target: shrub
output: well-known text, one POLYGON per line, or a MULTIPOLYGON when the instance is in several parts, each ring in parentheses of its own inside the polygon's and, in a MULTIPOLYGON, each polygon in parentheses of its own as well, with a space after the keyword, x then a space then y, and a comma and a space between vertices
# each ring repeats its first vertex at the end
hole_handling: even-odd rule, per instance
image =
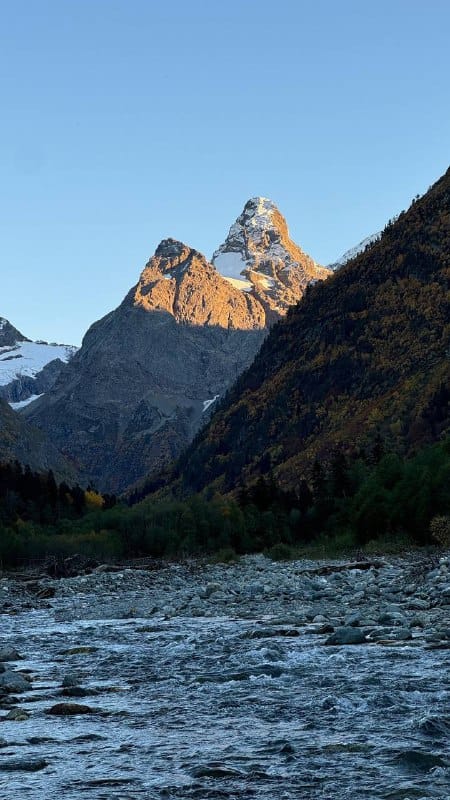
POLYGON ((294 552, 292 548, 287 545, 283 543, 277 543, 272 546, 264 551, 264 555, 274 561, 292 560, 294 557, 294 552))
POLYGON ((438 515, 431 520, 429 529, 431 537, 437 544, 444 548, 450 548, 450 516, 438 515))
POLYGON ((212 563, 234 563, 239 561, 239 556, 236 552, 233 547, 225 547, 220 549, 213 555, 211 559, 212 563))

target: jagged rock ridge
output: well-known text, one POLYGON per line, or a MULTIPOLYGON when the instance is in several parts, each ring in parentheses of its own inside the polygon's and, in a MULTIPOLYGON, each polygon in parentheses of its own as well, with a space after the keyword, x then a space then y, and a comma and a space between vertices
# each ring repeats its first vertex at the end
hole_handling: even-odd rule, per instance
POLYGON ((232 284, 256 299, 264 308, 268 324, 274 322, 286 313, 288 307, 296 303, 302 296, 308 284, 328 277, 330 270, 318 264, 291 240, 286 221, 272 201, 263 197, 254 197, 247 202, 243 211, 231 228, 225 242, 213 253, 212 262, 219 272, 232 284))
POLYGON ((177 322, 193 325, 217 325, 223 328, 247 330, 254 330, 266 327, 266 320, 264 310, 255 298, 246 294, 229 284, 206 259, 201 253, 174 239, 166 239, 161 242, 152 258, 145 267, 136 286, 128 296, 135 304, 147 311, 162 310, 169 312, 177 322))

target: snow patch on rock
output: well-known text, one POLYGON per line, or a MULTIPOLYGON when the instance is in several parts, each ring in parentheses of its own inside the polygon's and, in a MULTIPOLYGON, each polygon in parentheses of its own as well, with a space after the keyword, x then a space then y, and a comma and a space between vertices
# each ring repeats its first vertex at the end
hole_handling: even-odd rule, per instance
POLYGON ((22 401, 14 402, 12 402, 9 404, 12 409, 17 411, 24 407, 28 405, 37 399, 43 396, 43 394, 38 394, 40 395, 32 395, 26 399, 22 401))
POLYGON ((357 245, 349 249, 335 262, 329 265, 329 269, 335 271, 339 269, 366 249, 366 248, 380 239, 382 232, 380 231, 365 238, 357 245))
POLYGON ((204 401, 203 402, 203 409, 202 413, 204 413, 219 397, 219 395, 217 393, 214 397, 214 398, 204 401))

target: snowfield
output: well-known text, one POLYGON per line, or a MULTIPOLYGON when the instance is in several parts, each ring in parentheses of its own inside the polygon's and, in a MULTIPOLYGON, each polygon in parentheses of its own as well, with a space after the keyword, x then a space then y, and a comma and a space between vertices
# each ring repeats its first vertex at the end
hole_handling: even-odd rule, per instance
POLYGON ((0 347, 0 385, 4 386, 21 377, 35 377, 47 364, 56 359, 67 362, 77 350, 75 346, 30 342, 17 342, 14 346, 0 347))

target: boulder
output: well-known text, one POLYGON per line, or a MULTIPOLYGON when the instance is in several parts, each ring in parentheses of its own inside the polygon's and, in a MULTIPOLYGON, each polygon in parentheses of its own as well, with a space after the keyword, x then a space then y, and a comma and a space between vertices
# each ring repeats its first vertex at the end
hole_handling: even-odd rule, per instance
POLYGON ((46 710, 45 714, 57 716, 69 716, 87 714, 95 713, 97 710, 86 705, 74 703, 59 703, 46 710))
POLYGON ((328 637, 324 643, 326 645, 351 645, 367 643, 368 639, 362 630, 351 627, 341 627, 328 637))
POLYGON ((31 688, 29 680, 19 673, 7 670, 0 675, 0 693, 2 690, 8 693, 20 693, 28 690, 31 688))

